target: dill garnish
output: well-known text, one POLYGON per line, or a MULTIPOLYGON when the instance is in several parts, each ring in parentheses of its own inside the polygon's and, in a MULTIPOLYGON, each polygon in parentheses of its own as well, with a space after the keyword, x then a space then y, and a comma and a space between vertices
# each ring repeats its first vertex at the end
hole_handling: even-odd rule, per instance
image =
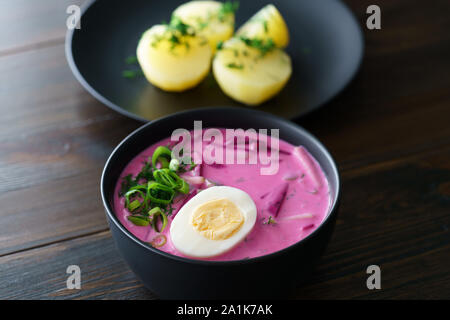
POLYGON ((153 42, 151 43, 152 47, 156 47, 160 41, 164 39, 168 40, 171 44, 171 50, 173 50, 176 46, 180 45, 184 45, 188 50, 190 47, 188 41, 183 41, 183 37, 195 37, 196 33, 194 28, 188 24, 185 23, 178 17, 173 14, 169 23, 170 24, 163 23, 167 28, 162 36, 157 36, 153 42))
POLYGON ((224 3, 223 3, 218 13, 218 19, 222 22, 224 22, 230 14, 233 14, 238 10, 239 6, 239 2, 237 1, 231 2, 233 1, 228 1, 224 3))
POLYGON ((267 224, 268 225, 272 224, 276 224, 276 222, 273 218, 272 216, 269 216, 268 220, 263 222, 263 224, 267 224))
POLYGON ((223 48, 224 43, 221 39, 217 44, 217 47, 216 45, 217 50, 222 50, 223 48))
POLYGON ((269 31, 268 26, 268 22, 265 20, 262 21, 265 33, 268 33, 269 31))
POLYGON ((266 40, 255 38, 249 38, 242 36, 240 38, 241 42, 242 41, 248 46, 256 49, 260 51, 262 56, 274 49, 276 47, 274 41, 270 38, 266 40))
POLYGON ((183 22, 180 18, 176 16, 172 16, 170 23, 168 25, 168 29, 174 33, 178 33, 181 36, 195 36, 195 31, 193 27, 183 22))
POLYGON ((125 78, 132 79, 143 75, 143 71, 139 70, 125 70, 122 72, 122 76, 125 78))
POLYGON ((125 59, 125 63, 130 65, 132 64, 136 64, 138 61, 136 56, 129 56, 125 59))
POLYGON ((241 70, 245 67, 242 64, 230 63, 228 64, 227 65, 228 68, 239 69, 241 70))

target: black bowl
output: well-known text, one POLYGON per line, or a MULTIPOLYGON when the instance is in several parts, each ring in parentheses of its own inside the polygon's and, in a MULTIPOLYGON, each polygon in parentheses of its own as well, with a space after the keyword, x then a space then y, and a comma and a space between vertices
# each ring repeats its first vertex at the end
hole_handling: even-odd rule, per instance
POLYGON ((308 278, 323 252, 330 238, 334 227, 340 196, 339 174, 334 161, 326 149, 317 139, 300 127, 291 122, 264 112, 241 108, 219 108, 198 109, 174 114, 151 122, 136 130, 123 140, 113 152, 106 163, 101 180, 101 193, 112 235, 121 254, 134 272, 150 290, 162 298, 178 299, 185 298, 191 299, 280 297, 289 295, 295 287, 308 278), (171 135, 172 131, 178 128, 193 129, 193 120, 203 120, 203 128, 211 127, 280 129, 280 138, 292 144, 305 146, 322 167, 329 182, 332 202, 330 211, 323 223, 310 235, 296 244, 277 252, 256 258, 233 261, 200 261, 176 256, 160 251, 141 241, 131 233, 120 223, 113 210, 113 201, 115 186, 124 167, 138 154, 150 145, 171 135))

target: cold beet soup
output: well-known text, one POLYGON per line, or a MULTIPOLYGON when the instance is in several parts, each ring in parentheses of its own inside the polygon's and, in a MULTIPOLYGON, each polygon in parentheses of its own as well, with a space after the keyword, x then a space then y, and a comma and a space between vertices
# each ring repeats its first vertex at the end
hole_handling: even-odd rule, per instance
POLYGON ((124 169, 115 188, 114 206, 115 212, 121 223, 136 237, 158 249, 174 255, 196 259, 220 261, 247 259, 269 254, 286 248, 302 240, 318 228, 330 211, 331 201, 327 179, 319 164, 304 147, 292 145, 276 137, 240 130, 230 134, 228 129, 214 129, 210 128, 195 132, 186 130, 174 140, 174 135, 150 146, 134 158, 124 169), (270 167, 273 171, 268 173, 263 170, 270 167), (184 139, 184 148, 179 147, 184 139), (186 141, 191 137, 195 141, 186 141))

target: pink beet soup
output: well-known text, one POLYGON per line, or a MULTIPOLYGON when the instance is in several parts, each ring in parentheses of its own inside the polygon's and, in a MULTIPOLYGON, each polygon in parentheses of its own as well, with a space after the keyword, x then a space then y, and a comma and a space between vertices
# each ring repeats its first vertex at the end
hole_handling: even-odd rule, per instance
MULTIPOLYGON (((279 168, 277 173, 273 175, 261 175, 261 164, 226 164, 216 165, 198 164, 195 169, 184 173, 184 176, 198 176, 205 177, 205 182, 199 185, 190 185, 190 192, 186 195, 180 194, 176 195, 171 206, 173 210, 167 215, 168 221, 167 225, 161 233, 156 232, 151 225, 145 226, 138 226, 129 221, 130 212, 125 205, 125 199, 121 193, 122 182, 127 175, 134 177, 140 172, 155 150, 159 146, 173 145, 169 137, 150 146, 138 155, 125 167, 115 188, 114 205, 115 212, 120 221, 131 233, 144 242, 151 243, 158 236, 164 235, 166 240, 165 244, 157 248, 172 255, 185 257, 172 244, 170 240, 170 225, 178 210, 193 196, 198 192, 213 185, 223 185, 237 188, 246 192, 255 202, 257 209, 257 217, 255 225, 246 238, 224 254, 201 260, 225 261, 247 259, 270 254, 288 247, 302 240, 319 227, 329 213, 331 202, 329 187, 325 174, 316 160, 301 146, 294 146, 283 140, 279 140, 279 168)), ((207 146, 209 142, 203 142, 203 149, 207 146)), ((228 146, 223 143, 224 153, 228 146)))

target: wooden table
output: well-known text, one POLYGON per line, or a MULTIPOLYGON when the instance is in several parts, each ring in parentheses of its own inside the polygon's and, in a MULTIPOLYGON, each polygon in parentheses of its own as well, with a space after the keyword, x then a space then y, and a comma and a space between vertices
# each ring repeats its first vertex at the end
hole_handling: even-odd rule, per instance
MULTIPOLYGON (((382 30, 365 30, 366 55, 360 72, 345 92, 322 109, 296 121, 321 139, 335 157, 341 170, 343 182, 342 206, 331 243, 310 282, 298 290, 298 298, 319 299, 357 299, 450 298, 450 32, 450 1, 436 0, 431 3, 417 0, 378 0, 382 13, 382 30), (372 264, 380 265, 382 273, 382 290, 368 290, 366 268, 372 264)), ((140 124, 108 109, 88 94, 74 78, 67 65, 64 53, 66 9, 69 4, 80 4, 81 0, 3 0, 0 5, 0 114, 0 299, 156 299, 135 277, 116 251, 107 225, 99 194, 100 174, 106 159, 116 144, 140 124), (80 265, 82 272, 82 290, 66 290, 66 267, 72 264, 80 265)), ((374 1, 346 0, 365 28, 366 8, 374 1)))

